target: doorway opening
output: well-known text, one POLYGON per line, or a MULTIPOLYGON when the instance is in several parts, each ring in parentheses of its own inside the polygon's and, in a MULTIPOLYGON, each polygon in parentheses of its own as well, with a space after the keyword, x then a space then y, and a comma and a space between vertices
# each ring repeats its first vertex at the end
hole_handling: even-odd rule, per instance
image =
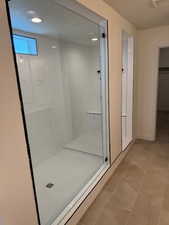
POLYGON ((122 151, 124 151, 131 142, 133 138, 133 89, 133 67, 134 47, 134 40, 132 36, 131 36, 127 33, 123 31, 122 36, 122 151))
POLYGON ((159 59, 158 78, 158 88, 157 107, 157 113, 156 132, 156 140, 160 142, 169 142, 169 47, 164 47, 159 49, 159 59))

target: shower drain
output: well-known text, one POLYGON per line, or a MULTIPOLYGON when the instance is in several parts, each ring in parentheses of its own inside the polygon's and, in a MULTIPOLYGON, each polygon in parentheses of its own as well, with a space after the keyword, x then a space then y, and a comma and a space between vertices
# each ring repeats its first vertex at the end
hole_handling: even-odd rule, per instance
POLYGON ((45 186, 50 189, 51 188, 55 185, 53 183, 49 183, 45 186))

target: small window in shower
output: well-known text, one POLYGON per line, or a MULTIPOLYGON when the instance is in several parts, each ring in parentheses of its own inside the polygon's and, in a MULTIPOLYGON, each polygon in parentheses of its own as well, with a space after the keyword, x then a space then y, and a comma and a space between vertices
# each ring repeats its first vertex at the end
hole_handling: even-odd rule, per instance
POLYGON ((15 52, 17 54, 36 55, 34 56, 38 55, 37 46, 37 40, 34 38, 32 38, 24 36, 14 34, 13 36, 13 40, 15 52))
POLYGON ((13 29, 15 52, 17 62, 19 81, 20 83, 26 128, 32 167, 38 205, 38 209, 41 225, 59 224, 71 212, 73 212, 89 193, 89 189, 92 189, 109 167, 108 118, 108 91, 106 65, 106 36, 106 22, 99 24, 103 20, 100 16, 97 23, 60 5, 63 1, 56 0, 59 4, 52 0, 45 1, 37 0, 11 0, 9 4, 12 28, 13 29), (38 53, 37 50, 37 41, 38 43, 38 53))

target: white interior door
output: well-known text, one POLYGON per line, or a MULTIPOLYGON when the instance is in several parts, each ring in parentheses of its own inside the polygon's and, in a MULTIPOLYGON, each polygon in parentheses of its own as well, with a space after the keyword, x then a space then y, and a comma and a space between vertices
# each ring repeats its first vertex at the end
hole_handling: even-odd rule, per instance
POLYGON ((133 102, 133 54, 134 50, 133 37, 129 36, 127 33, 123 32, 122 46, 123 50, 122 65, 123 66, 122 73, 122 150, 125 150, 126 148, 132 140, 132 122, 133 102))

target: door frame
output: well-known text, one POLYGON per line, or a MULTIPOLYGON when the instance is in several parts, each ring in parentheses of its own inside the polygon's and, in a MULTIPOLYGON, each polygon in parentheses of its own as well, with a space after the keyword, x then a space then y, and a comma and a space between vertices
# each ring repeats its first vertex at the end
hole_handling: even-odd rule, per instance
POLYGON ((155 83, 156 87, 155 86, 156 91, 155 96, 155 114, 154 129, 154 142, 157 138, 157 125, 158 109, 158 104, 159 88, 159 73, 160 57, 160 50, 163 48, 169 48, 169 44, 167 45, 160 45, 157 47, 156 62, 157 66, 156 67, 156 79, 155 83))

